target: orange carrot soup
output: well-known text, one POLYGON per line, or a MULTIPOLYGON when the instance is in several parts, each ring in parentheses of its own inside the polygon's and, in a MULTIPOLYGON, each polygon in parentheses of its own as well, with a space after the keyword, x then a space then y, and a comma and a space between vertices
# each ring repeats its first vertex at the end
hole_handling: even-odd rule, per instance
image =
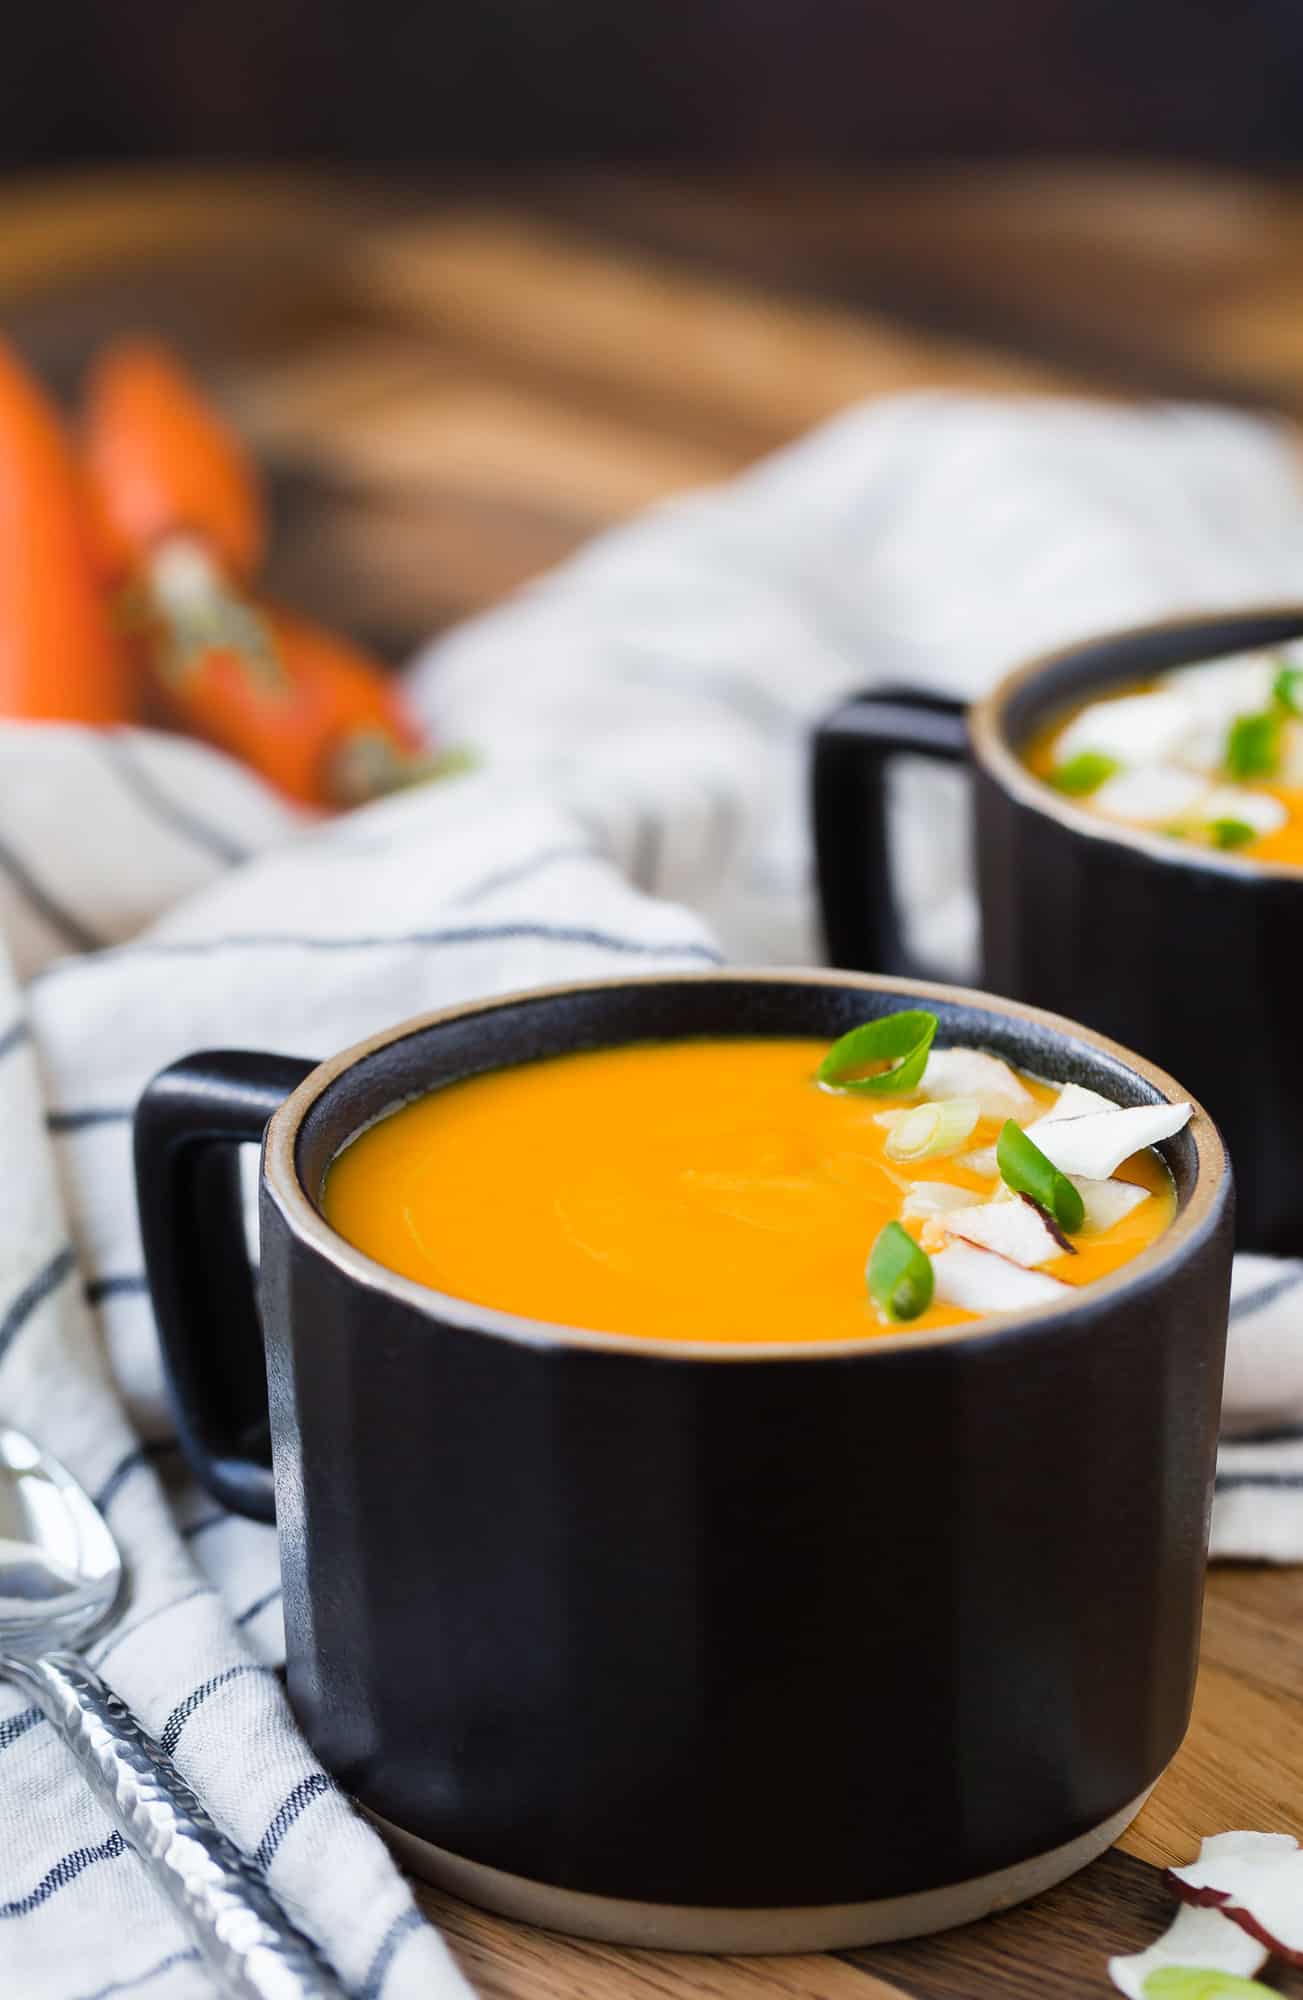
POLYGON ((326 1218, 345 1239, 389 1269, 449 1294, 531 1318, 600 1332, 733 1343, 850 1340, 901 1327, 940 1328, 992 1312, 1053 1304, 1132 1259, 1157 1238, 1175 1214, 1174 1184, 1153 1144, 1181 1127, 1189 1106, 1118 1107, 1094 1091, 1039 1082, 978 1049, 934 1049, 935 1016, 911 1011, 870 1022, 835 1045, 795 1039, 718 1039, 639 1044, 539 1061, 459 1082, 395 1110, 357 1137, 332 1163, 322 1197, 326 1218))

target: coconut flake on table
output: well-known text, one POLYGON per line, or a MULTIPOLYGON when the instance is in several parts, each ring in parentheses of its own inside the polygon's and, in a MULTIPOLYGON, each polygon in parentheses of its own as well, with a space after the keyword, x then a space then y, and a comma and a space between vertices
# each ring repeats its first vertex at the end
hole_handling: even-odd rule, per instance
POLYGON ((1045 1272, 1026 1269, 995 1253, 957 1241, 932 1256, 935 1300, 977 1313, 1019 1310, 1052 1303, 1071 1294, 1072 1288, 1045 1272))
POLYGON ((1085 1212, 1083 1227, 1088 1231, 1105 1231, 1123 1220, 1150 1197, 1150 1190, 1134 1183, 1116 1179, 1094 1180, 1078 1175, 1068 1175, 1069 1180, 1081 1195, 1085 1212))
POLYGON ((926 1219, 969 1206, 972 1200, 971 1191, 951 1184, 919 1181, 913 1184, 906 1193, 901 1208, 901 1219, 926 1219))
POLYGON ((1272 795, 1229 785, 1215 787, 1202 800, 1199 811, 1200 820, 1208 825, 1220 820, 1240 821, 1254 829, 1255 834, 1260 837, 1277 831, 1289 818, 1287 808, 1272 795))
POLYGON ((1185 1127, 1193 1112, 1189 1102, 1178 1103, 1120 1107, 1076 1117, 1038 1120, 1026 1128, 1027 1135, 1056 1168, 1066 1175, 1107 1182, 1121 1164, 1135 1154, 1175 1135, 1185 1127))
POLYGON ((1056 1230, 1039 1206, 1023 1195, 1011 1201, 997 1200, 936 1215, 928 1228, 989 1251, 1029 1270, 1072 1251, 1072 1245, 1056 1230))
POLYGON ((931 1050, 918 1089, 925 1098, 933 1100, 972 1098, 978 1102, 985 1117, 1016 1117, 1034 1107, 1035 1100, 1011 1067, 1002 1060, 983 1051, 964 1047, 931 1050))
POLYGON ((1170 764, 1149 763, 1120 771, 1108 779, 1090 795, 1090 807, 1103 816, 1131 823, 1159 825, 1196 816, 1206 817, 1201 808, 1208 788, 1204 777, 1170 764))
POLYGON ((1054 764, 1064 765, 1080 754, 1092 753, 1107 756, 1124 765, 1159 764, 1175 753, 1197 717, 1183 692, 1165 688, 1093 702, 1079 713, 1065 728, 1054 744, 1054 764))
POLYGON ((1142 1953, 1110 1957, 1107 1968, 1114 1986, 1131 2000, 1145 2000, 1145 1982, 1152 1973, 1167 1967, 1185 1967, 1252 1979, 1270 1956, 1264 1947, 1215 1909, 1183 1905, 1166 1933, 1142 1953))
POLYGON ((1167 1871, 1169 1882, 1184 1902, 1211 1907, 1273 1952, 1297 1964, 1303 1964, 1303 1851, 1292 1836, 1281 1834, 1228 1833, 1203 1842, 1197 1862, 1167 1871))

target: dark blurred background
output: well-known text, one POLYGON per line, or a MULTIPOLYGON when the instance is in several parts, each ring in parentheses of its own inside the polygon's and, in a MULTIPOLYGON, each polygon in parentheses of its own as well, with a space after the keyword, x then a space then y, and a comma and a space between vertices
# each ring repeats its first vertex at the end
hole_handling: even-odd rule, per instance
POLYGON ((17 0, 6 9, 0 101, 0 161, 11 165, 155 155, 485 162, 527 159, 878 160, 1078 152, 1260 162, 1296 161, 1303 150, 1303 9, 1298 0, 677 0, 284 0, 17 0))

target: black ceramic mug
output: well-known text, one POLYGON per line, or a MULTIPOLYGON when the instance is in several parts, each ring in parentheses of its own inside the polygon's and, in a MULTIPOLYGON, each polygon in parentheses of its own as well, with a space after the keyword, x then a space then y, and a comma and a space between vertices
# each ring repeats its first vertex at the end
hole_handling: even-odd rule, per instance
POLYGON ((1222 1144, 1203 1112, 1165 1148, 1180 1194, 1174 1225, 1135 1262, 1051 1309, 926 1332, 742 1347, 694 1339, 690 1317, 661 1341, 536 1323, 433 1291, 380 1267, 329 1228, 318 1199, 339 1149, 390 1107, 459 1078, 573 1050, 692 1035, 835 1037, 866 1018, 921 1003, 939 1015, 938 1043, 979 1044, 1052 1080, 1078 1080, 1128 1104, 1182 1096, 1170 1078, 1073 1024, 978 995, 847 975, 719 973, 556 988, 465 1006, 393 1029, 321 1065, 243 1054, 201 1054, 162 1073, 145 1092, 137 1118, 137 1167, 146 1257, 181 1434, 199 1474, 221 1501, 279 1525, 291 1701, 314 1749, 418 1870, 482 1903, 566 1930, 690 1949, 814 1949, 922 1932, 978 1916, 1058 1881, 1118 1836, 1185 1732, 1195 1670, 1229 1288, 1231 1194, 1222 1144), (265 1128, 257 1307, 244 1254, 231 1155, 265 1128))
POLYGON ((813 780, 819 885, 828 958, 839 966, 896 973, 910 970, 892 900, 884 802, 886 766, 899 753, 970 764, 974 777, 975 842, 983 940, 981 982, 992 990, 1076 1017, 1165 1064, 1200 1096, 1221 1126, 1235 1166, 1240 1238, 1249 1248, 1303 1254, 1303 870, 1248 859, 1104 821, 1030 773, 1019 754, 1042 726, 1084 700, 1178 665, 1276 644, 1303 636, 1303 607, 1168 622, 1095 639, 1023 666, 971 707, 905 687, 869 692, 836 710, 816 735, 813 780))

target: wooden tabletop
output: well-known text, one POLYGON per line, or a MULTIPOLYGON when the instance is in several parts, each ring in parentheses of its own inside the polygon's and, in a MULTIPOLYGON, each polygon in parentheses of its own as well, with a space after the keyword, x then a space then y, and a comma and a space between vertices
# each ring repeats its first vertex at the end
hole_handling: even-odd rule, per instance
MULTIPOLYGON (((252 173, 96 176, 0 190, 0 313, 22 346, 67 395, 96 340, 112 330, 152 327, 182 341, 254 442, 270 472, 277 517, 271 588, 398 658, 427 633, 491 603, 610 524, 663 497, 728 475, 859 398, 927 385, 1086 395, 1206 395, 1303 417, 1303 188, 1197 174, 1024 166, 890 178, 707 182, 598 173, 442 188, 252 173)), ((1303 1832, 1303 1571, 1224 1565, 1211 1575, 1195 1719, 1184 1747, 1136 1823, 1109 1854, 1062 1888, 1001 1918, 920 1943, 787 1960, 689 1958, 560 1940, 421 1891, 481 1993, 499 2000, 801 1997, 805 2000, 1069 1999, 1106 1993, 1105 1957, 1149 1943, 1172 1913, 1160 1869, 1193 1856, 1201 1834, 1237 1826, 1303 1832)), ((1303 1973, 1271 1973, 1279 1992, 1303 1996, 1303 1973)))

